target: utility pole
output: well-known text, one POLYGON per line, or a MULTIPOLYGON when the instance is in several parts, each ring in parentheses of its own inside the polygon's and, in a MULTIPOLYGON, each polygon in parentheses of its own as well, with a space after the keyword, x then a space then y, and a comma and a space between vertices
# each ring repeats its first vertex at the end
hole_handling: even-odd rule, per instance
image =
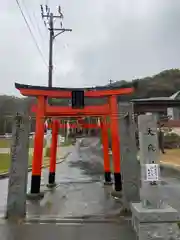
POLYGON ((52 83, 53 65, 53 43, 56 37, 61 34, 65 32, 71 32, 72 30, 73 29, 69 29, 63 28, 62 23, 64 16, 61 11, 61 7, 59 5, 58 8, 58 13, 56 16, 47 5, 40 5, 41 9, 41 15, 45 25, 46 27, 48 24, 48 29, 50 33, 49 38, 49 64, 48 81, 48 87, 52 87, 52 83), (60 21, 60 28, 55 28, 54 25, 54 21, 55 19, 59 19, 60 21))
POLYGON ((110 78, 109 83, 110 86, 113 82, 110 78))

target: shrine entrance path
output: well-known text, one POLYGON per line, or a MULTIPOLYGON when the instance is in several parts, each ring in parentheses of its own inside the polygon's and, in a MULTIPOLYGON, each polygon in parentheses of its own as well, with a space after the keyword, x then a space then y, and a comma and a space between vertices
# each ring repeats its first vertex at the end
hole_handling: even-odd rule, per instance
MULTIPOLYGON (((78 142, 75 147, 71 147, 71 153, 65 161, 58 165, 56 173, 57 187, 54 191, 50 191, 46 192, 45 197, 39 202, 27 202, 27 222, 20 225, 9 225, 3 221, 0 225, 1 240, 30 240, 38 238, 40 240, 42 239, 47 240, 51 239, 55 240, 60 238, 64 240, 89 239, 107 240, 112 239, 135 240, 135 234, 131 227, 130 219, 120 216, 121 203, 110 196, 110 187, 104 187, 103 180, 102 150, 97 148, 98 142, 94 137, 89 139, 85 139, 81 145, 78 142)), ((46 183, 48 178, 48 170, 43 170, 43 182, 46 183)))

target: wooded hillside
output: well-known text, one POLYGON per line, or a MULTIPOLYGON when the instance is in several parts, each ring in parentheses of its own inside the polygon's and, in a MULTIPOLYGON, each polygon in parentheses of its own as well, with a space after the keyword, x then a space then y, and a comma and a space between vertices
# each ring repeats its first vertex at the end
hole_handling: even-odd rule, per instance
MULTIPOLYGON (((131 84, 134 82, 137 82, 138 84, 138 88, 135 94, 134 95, 135 98, 140 98, 159 97, 170 96, 174 93, 180 90, 180 70, 178 69, 173 69, 169 70, 166 70, 158 74, 151 77, 145 77, 147 78, 133 80, 131 84)), ((121 81, 119 82, 113 83, 117 86, 119 86, 121 85, 121 81)), ((125 81, 123 81, 123 84, 125 84, 125 81)), ((127 84, 129 83, 127 82, 126 82, 127 84)))
MULTIPOLYGON (((138 87, 136 91, 133 95, 130 96, 120 97, 119 100, 129 100, 133 98, 140 98, 157 97, 170 96, 174 93, 180 90, 180 70, 178 69, 171 69, 159 73, 159 74, 141 79, 137 79, 132 81, 133 82, 127 82, 123 80, 115 82, 108 86, 111 88, 115 86, 118 87, 125 86, 123 85, 131 86, 135 83, 138 83, 138 87)), ((0 134, 4 128, 4 118, 11 118, 12 115, 15 115, 16 112, 23 111, 23 109, 29 108, 32 103, 35 103, 35 99, 31 98, 19 98, 11 96, 3 95, 1 95, 0 98, 0 134)), ((97 101, 97 104, 102 104, 102 99, 94 99, 92 103, 92 100, 89 99, 88 100, 87 99, 88 105, 93 104, 97 101)), ((63 100, 65 101, 62 101, 62 105, 67 105, 67 101, 63 100)))

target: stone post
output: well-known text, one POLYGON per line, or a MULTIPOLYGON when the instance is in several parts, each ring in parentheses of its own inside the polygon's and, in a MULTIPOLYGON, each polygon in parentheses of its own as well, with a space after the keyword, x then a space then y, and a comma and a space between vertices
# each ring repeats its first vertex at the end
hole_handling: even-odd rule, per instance
POLYGON ((11 219, 17 220, 25 217, 26 213, 26 203, 27 181, 28 168, 29 148, 29 117, 24 115, 18 115, 18 113, 14 120, 13 132, 12 136, 11 159, 11 164, 9 172, 9 179, 8 192, 7 205, 6 218, 11 219))
POLYGON ((165 203, 163 200, 161 192, 161 184, 159 162, 159 151, 157 133, 157 121, 155 115, 142 115, 138 117, 139 138, 140 146, 140 153, 141 175, 141 193, 140 191, 141 203, 132 203, 131 209, 132 211, 132 222, 134 229, 136 232, 139 240, 152 239, 164 240, 177 239, 172 237, 174 233, 170 230, 172 226, 172 224, 178 221, 178 211, 165 203))
POLYGON ((141 200, 144 206, 146 206, 154 208, 160 208, 163 203, 163 200, 161 196, 160 172, 159 163, 159 150, 157 132, 157 120, 155 115, 142 115, 138 117, 139 140, 140 148, 140 154, 141 176, 141 190, 140 194, 141 196, 141 200))
POLYGON ((133 115, 133 109, 132 104, 128 103, 119 103, 119 120, 120 128, 119 128, 121 139, 120 143, 121 153, 121 170, 123 186, 122 188, 123 194, 122 193, 123 206, 124 210, 125 210, 129 211, 131 202, 135 202, 140 201, 140 196, 139 192, 140 186, 140 166, 137 159, 137 149, 135 139, 135 129, 136 129, 134 120, 133 115))

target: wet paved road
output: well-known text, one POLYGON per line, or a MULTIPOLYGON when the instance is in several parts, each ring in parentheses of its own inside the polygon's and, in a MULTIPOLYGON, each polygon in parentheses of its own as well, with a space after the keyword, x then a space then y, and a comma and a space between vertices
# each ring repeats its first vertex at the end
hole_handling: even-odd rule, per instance
POLYGON ((64 240, 103 240, 130 240, 135 239, 134 234, 130 228, 129 229, 125 226, 119 224, 109 223, 108 224, 104 223, 99 224, 95 223, 89 224, 72 224, 71 225, 43 224, 37 225, 37 224, 13 226, 7 225, 2 227, 2 230, 0 226, 1 238, 3 240, 30 240, 34 239, 45 240, 50 240, 48 239, 57 240, 61 239, 64 240))
MULTIPOLYGON (((121 204, 110 196, 110 189, 104 187, 103 182, 102 154, 96 147, 95 139, 90 139, 82 149, 77 146, 71 148, 72 152, 67 159, 67 160, 57 166, 57 172, 56 176, 57 184, 57 188, 53 191, 46 192, 44 199, 39 202, 27 202, 28 219, 26 223, 18 226, 14 226, 2 222, 0 225, 1 240, 29 240, 35 238, 47 240, 51 239, 55 240, 60 238, 64 240, 79 239, 97 239, 101 240, 112 239, 134 240, 135 236, 130 226, 129 221, 118 216, 121 208, 121 204), (92 149, 86 147, 93 143, 92 149)), ((7 187, 7 180, 1 180, 1 196, 0 205, 2 210, 6 201, 7 187)), ((48 176, 48 170, 44 170, 43 174, 44 184, 48 176)), ((30 175, 29 177, 28 186, 30 183, 30 175)))
MULTIPOLYGON (((67 160, 57 166, 57 173, 56 177, 57 183, 57 188, 53 191, 47 192, 44 199, 39 202, 27 202, 28 218, 27 223, 17 226, 10 225, 0 221, 0 234, 2 240, 29 240, 38 236, 39 240, 60 239, 65 239, 69 240, 74 239, 96 239, 101 240, 112 239, 135 240, 135 236, 127 220, 118 216, 122 205, 117 201, 111 198, 110 194, 110 188, 104 188, 103 183, 102 152, 95 147, 98 145, 96 139, 87 140, 83 147, 71 147, 72 152, 69 156, 67 160)), ((162 189, 163 197, 174 207, 180 210, 180 179, 178 173, 163 171, 163 184, 162 189)), ((0 209, 2 212, 6 203, 7 187, 7 179, 0 181, 1 190, 0 209)), ((48 170, 43 170, 43 182, 47 184, 48 170)), ((29 176, 28 187, 30 186, 30 174, 29 176)))
MULTIPOLYGON (((105 215, 119 214, 121 208, 121 204, 115 200, 110 196, 111 187, 104 187, 103 180, 103 175, 102 158, 96 154, 95 155, 86 148, 83 150, 78 148, 78 146, 73 149, 71 154, 68 159, 58 166, 57 165, 56 177, 57 187, 55 191, 51 191, 47 193, 42 201, 38 204, 36 206, 30 202, 28 204, 28 209, 29 215, 34 216, 40 216, 61 217, 73 217, 73 218, 85 216, 101 215, 105 215)), ((47 179, 48 175, 48 171, 44 171, 44 179, 47 179)))

